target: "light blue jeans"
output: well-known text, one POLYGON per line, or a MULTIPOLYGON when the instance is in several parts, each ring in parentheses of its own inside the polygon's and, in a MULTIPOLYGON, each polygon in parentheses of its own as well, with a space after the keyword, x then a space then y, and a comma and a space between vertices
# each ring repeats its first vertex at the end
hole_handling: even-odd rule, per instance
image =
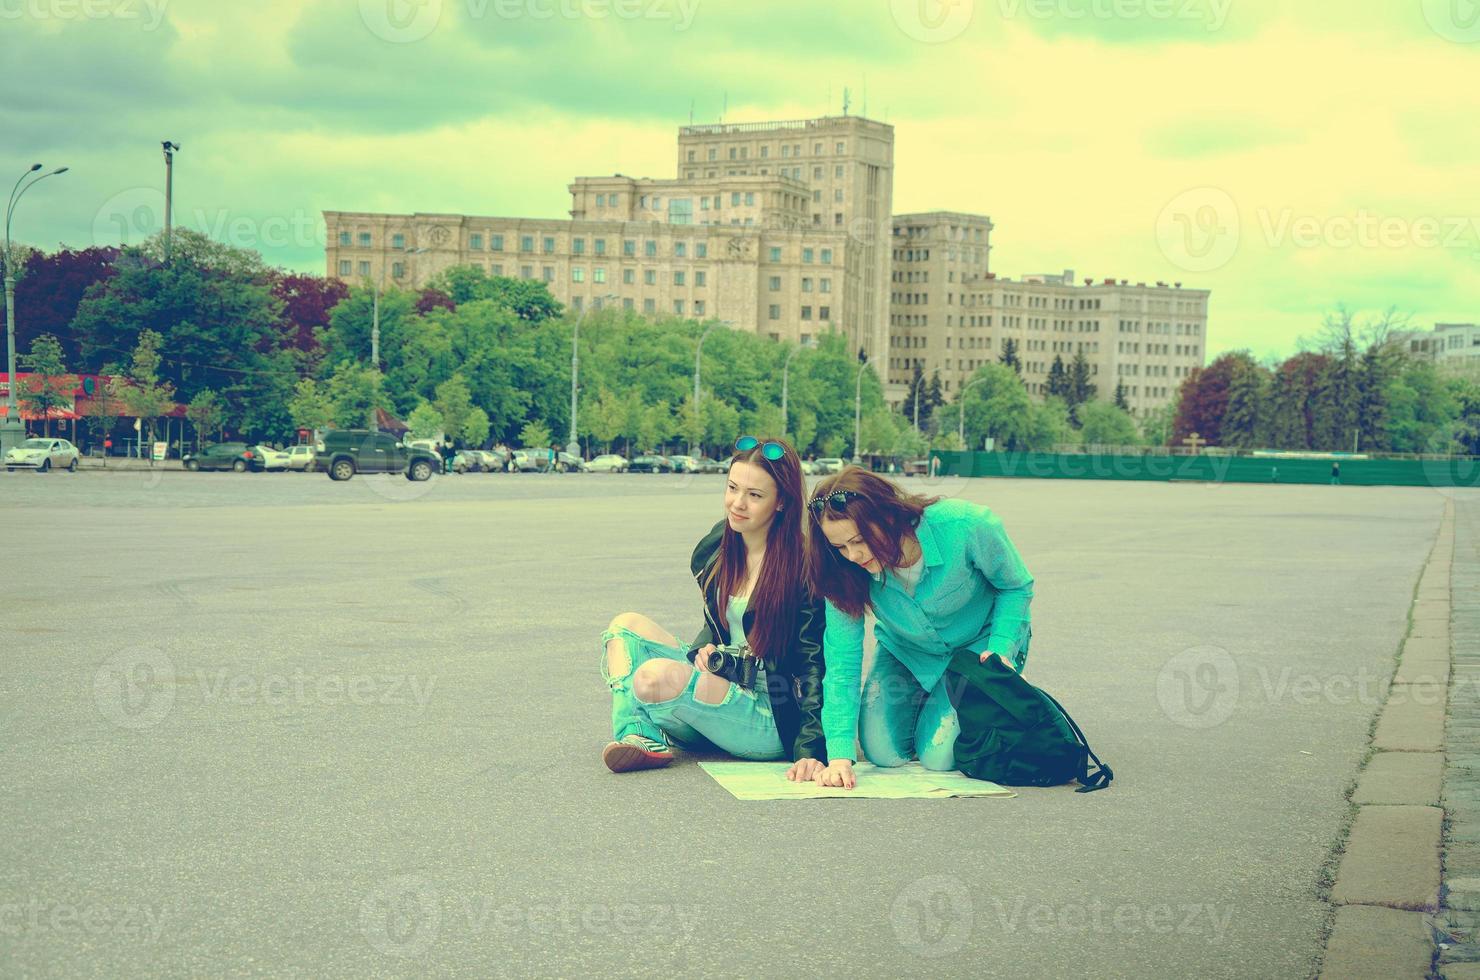
POLYGON ((956 770, 954 746, 960 731, 959 719, 947 693, 945 676, 927 693, 905 665, 880 646, 861 694, 859 729, 863 755, 868 762, 881 767, 897 767, 905 764, 917 756, 923 768, 936 771, 956 770))
POLYGON ((746 690, 731 682, 725 696, 717 705, 696 699, 694 690, 701 672, 695 670, 683 692, 670 700, 650 703, 639 700, 632 691, 632 677, 643 663, 658 657, 688 664, 686 648, 665 646, 623 628, 603 632, 601 647, 601 671, 613 695, 612 724, 614 740, 635 732, 661 742, 665 734, 684 747, 701 749, 712 745, 729 754, 747 760, 775 760, 787 758, 775 725, 763 669, 758 675, 755 690, 746 690), (608 668, 606 645, 613 638, 621 638, 628 653, 628 670, 616 677, 608 668))

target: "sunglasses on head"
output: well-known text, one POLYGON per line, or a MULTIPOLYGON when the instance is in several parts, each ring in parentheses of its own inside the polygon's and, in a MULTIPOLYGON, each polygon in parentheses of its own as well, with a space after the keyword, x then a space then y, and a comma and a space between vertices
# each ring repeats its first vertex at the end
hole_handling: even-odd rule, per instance
MULTIPOLYGON (((785 447, 779 443, 772 441, 765 443, 762 447, 762 455, 767 459, 773 461, 781 459, 785 453, 785 447)), ((746 452, 754 449, 761 444, 757 438, 753 436, 746 435, 739 438, 734 445, 738 452, 746 452)))
POLYGON ((825 506, 834 514, 842 514, 846 512, 848 501, 864 496, 856 491, 840 490, 826 495, 817 497, 811 500, 808 505, 813 515, 820 519, 825 506))

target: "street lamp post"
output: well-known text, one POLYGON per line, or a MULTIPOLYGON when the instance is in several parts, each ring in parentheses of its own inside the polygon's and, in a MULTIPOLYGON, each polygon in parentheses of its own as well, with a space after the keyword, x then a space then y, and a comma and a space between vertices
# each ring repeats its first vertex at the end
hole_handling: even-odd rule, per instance
POLYGON ((172 141, 162 141, 162 147, 166 168, 166 183, 163 246, 165 264, 169 263, 172 256, 172 175, 173 153, 180 149, 180 145, 172 141))
POLYGON ((808 344, 800 344, 789 352, 784 362, 783 373, 782 403, 781 407, 783 416, 783 437, 789 433, 788 399, 789 393, 789 366, 793 358, 802 350, 812 345, 808 344))
POLYGON ((919 426, 919 391, 921 386, 925 381, 922 373, 918 380, 913 386, 913 399, 914 403, 913 412, 913 424, 917 433, 920 431, 919 426))
POLYGON ((14 209, 25 192, 45 178, 66 172, 69 168, 64 166, 36 177, 22 187, 25 178, 41 169, 42 164, 36 163, 23 173, 14 186, 7 204, 4 223, 5 244, 4 259, 4 289, 6 312, 8 382, 6 403, 7 409, 5 420, 0 421, 0 456, 17 445, 24 439, 24 424, 20 417, 16 395, 17 389, 14 307, 15 274, 10 230, 14 209))
POLYGON ((987 380, 985 376, 972 380, 959 391, 957 400, 958 402, 958 437, 961 441, 965 447, 964 432, 965 394, 975 385, 987 380))
POLYGON ((855 431, 854 452, 852 462, 856 465, 861 463, 860 447, 861 437, 861 382, 864 371, 868 368, 869 362, 865 359, 860 365, 856 381, 855 400, 855 431))
MULTIPOLYGON (((569 435, 566 452, 573 456, 580 455, 580 448, 577 436, 578 384, 579 359, 578 352, 580 326, 591 307, 584 306, 575 323, 573 337, 571 369, 571 401, 569 435)), ((597 302, 607 299, 617 299, 616 294, 609 293, 597 298, 597 302)))
POLYGON ((721 325, 720 321, 710 324, 701 334, 696 349, 694 375, 693 410, 697 419, 699 416, 700 391, 701 377, 701 364, 702 346, 709 333, 721 325))

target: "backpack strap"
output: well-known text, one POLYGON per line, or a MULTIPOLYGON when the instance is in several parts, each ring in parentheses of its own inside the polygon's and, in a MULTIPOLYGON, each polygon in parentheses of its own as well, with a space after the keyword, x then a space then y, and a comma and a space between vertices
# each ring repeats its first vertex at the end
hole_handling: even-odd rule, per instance
POLYGON ((1095 767, 1092 772, 1086 764, 1086 771, 1078 777, 1082 785, 1074 791, 1078 793, 1092 792, 1109 786, 1114 777, 1113 769, 1100 760, 1089 745, 1082 731, 1072 717, 1052 695, 1040 688, 1040 692, 1057 708, 1070 727, 1077 740, 1085 749, 1089 759, 1094 761, 1095 767))

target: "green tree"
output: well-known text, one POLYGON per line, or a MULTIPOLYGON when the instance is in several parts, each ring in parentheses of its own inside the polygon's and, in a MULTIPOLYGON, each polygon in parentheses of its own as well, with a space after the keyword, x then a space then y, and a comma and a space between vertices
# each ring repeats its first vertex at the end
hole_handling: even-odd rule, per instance
POLYGON ((145 329, 141 334, 131 356, 131 365, 128 372, 128 384, 121 387, 119 393, 128 414, 141 420, 143 427, 141 437, 146 445, 153 443, 156 420, 174 407, 174 384, 159 379, 160 356, 157 349, 162 338, 154 331, 145 329))
POLYGON ((525 448, 533 450, 550 448, 552 436, 549 428, 543 422, 531 420, 524 425, 519 434, 521 445, 525 448))
POLYGON ((1130 408, 1126 396, 1126 390, 1123 380, 1118 380, 1116 386, 1114 394, 1114 406, 1124 411, 1129 412, 1130 408))
POLYGON ((466 440, 468 436, 465 427, 473 408, 470 391, 460 374, 456 375, 437 386, 433 405, 442 417, 445 431, 450 442, 457 443, 466 440))
POLYGON ((111 438, 112 433, 122 412, 122 400, 119 392, 121 380, 117 377, 111 377, 93 396, 87 403, 83 413, 89 431, 95 440, 97 447, 103 451, 104 467, 107 459, 105 441, 111 438))
POLYGON ((999 357, 999 362, 1008 367, 1020 376, 1022 372, 1022 365, 1018 355, 1018 345, 1016 340, 1008 337, 1003 343, 1001 353, 999 357))
POLYGON ((1266 433, 1272 431, 1266 408, 1268 383, 1266 370, 1249 357, 1237 359, 1233 364, 1228 386, 1227 400, 1220 426, 1220 446, 1245 450, 1256 448, 1266 440, 1266 433))
POLYGON ((724 458, 740 433, 741 424, 739 411, 722 398, 715 396, 701 400, 701 406, 705 424, 704 441, 711 446, 717 447, 716 456, 724 458))
POLYGON ((675 432, 675 420, 672 408, 666 401, 645 407, 641 414, 637 438, 640 445, 647 448, 656 449, 675 432))
POLYGON ((510 310, 521 319, 534 324, 560 316, 562 308, 542 281, 488 275, 480 266, 461 265, 450 267, 433 277, 427 287, 445 293, 457 305, 477 301, 491 301, 510 310))
POLYGON ((332 422, 339 428, 364 428, 376 408, 384 407, 379 373, 361 364, 352 362, 342 362, 333 370, 326 384, 328 399, 333 408, 332 422))
POLYGON ((583 405, 579 417, 585 427, 585 431, 605 445, 607 452, 611 451, 612 444, 623 433, 624 407, 621 400, 609 388, 601 387, 598 391, 594 401, 583 405))
POLYGON ((1175 398, 1172 402, 1149 411, 1140 421, 1141 440, 1148 446, 1164 447, 1170 444, 1174 431, 1174 427, 1178 412, 1178 402, 1175 398))
POLYGON ((43 418, 45 435, 49 437, 51 417, 55 410, 71 401, 72 395, 78 384, 76 376, 67 374, 61 344, 53 334, 42 334, 33 340, 29 353, 18 356, 19 364, 33 374, 24 385, 13 379, 17 389, 17 398, 24 409, 43 418))
POLYGON ((1074 411, 1080 426, 1080 435, 1085 445, 1116 446, 1130 446, 1138 444, 1140 440, 1135 422, 1128 412, 1111 403, 1096 400, 1077 405, 1074 411))
POLYGON ((1050 397, 1057 397, 1068 400, 1070 396, 1070 379, 1062 359, 1061 355, 1056 354, 1048 372, 1045 384, 1045 396, 1050 397))
POLYGON ((961 407, 967 444, 974 447, 980 446, 984 437, 992 437, 998 450, 1020 450, 1028 448, 1034 427, 1032 400, 1016 371, 1003 362, 982 365, 964 385, 965 395, 961 407))
POLYGON ((1069 408, 1088 402, 1096 397, 1097 387, 1091 380, 1091 370, 1082 348, 1074 357, 1068 373, 1069 388, 1066 400, 1069 408))
POLYGON ((290 418, 295 428, 302 428, 315 431, 327 428, 336 416, 334 401, 328 390, 308 377, 298 381, 287 406, 290 418))
POLYGON ((407 417, 408 430, 412 438, 422 440, 436 439, 444 433, 444 421, 440 412, 428 402, 422 401, 407 417))
POLYGON ((462 431, 463 437, 467 444, 475 447, 480 446, 489 439, 490 429, 490 421, 488 416, 482 408, 474 406, 463 419, 462 431))
POLYGON ((202 389, 196 393, 187 406, 186 415, 194 427, 196 437, 195 441, 196 451, 199 452, 202 434, 208 434, 219 429, 224 420, 224 410, 218 395, 209 389, 202 389))

